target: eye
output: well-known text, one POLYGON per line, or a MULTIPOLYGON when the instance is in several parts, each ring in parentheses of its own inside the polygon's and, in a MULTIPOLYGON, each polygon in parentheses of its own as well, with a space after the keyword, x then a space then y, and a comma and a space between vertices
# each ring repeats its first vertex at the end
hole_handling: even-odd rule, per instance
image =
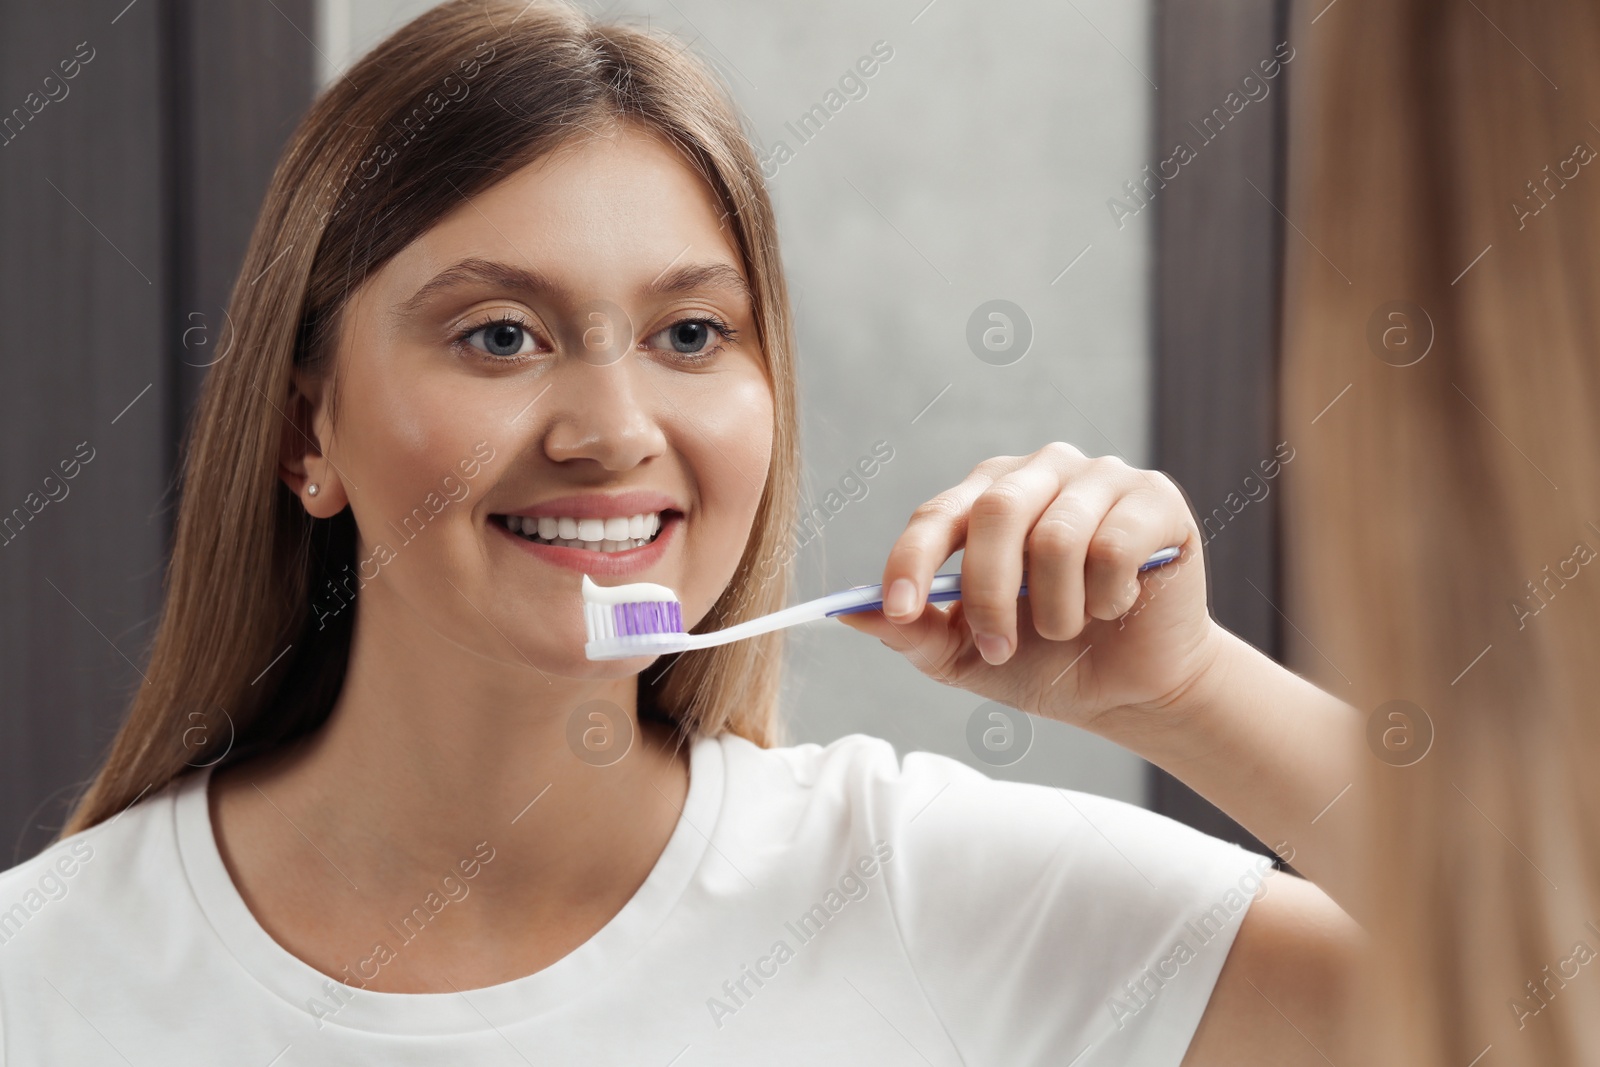
POLYGON ((475 348, 495 357, 511 357, 526 354, 532 350, 535 340, 530 328, 519 319, 503 316, 487 322, 472 326, 461 334, 460 339, 475 348))
POLYGON ((737 332, 721 320, 711 317, 691 317, 674 323, 647 339, 647 343, 652 347, 664 349, 691 360, 708 359, 721 349, 722 345, 735 339, 737 332))

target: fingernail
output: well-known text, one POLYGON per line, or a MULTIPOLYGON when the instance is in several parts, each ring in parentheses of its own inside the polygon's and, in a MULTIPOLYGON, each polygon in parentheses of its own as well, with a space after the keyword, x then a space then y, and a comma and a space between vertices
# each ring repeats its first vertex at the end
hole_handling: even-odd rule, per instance
POLYGON ((897 616, 909 613, 915 606, 917 590, 913 581, 903 577, 892 581, 884 602, 884 609, 887 614, 897 616))
POLYGON ((990 634, 974 634, 974 641, 984 660, 992 665, 999 665, 1005 662, 1010 653, 1010 642, 1005 636, 990 634))

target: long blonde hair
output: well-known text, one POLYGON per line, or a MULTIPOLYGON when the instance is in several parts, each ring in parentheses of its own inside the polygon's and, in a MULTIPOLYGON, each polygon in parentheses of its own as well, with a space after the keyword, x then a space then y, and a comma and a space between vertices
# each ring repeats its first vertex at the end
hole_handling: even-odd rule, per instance
POLYGON ((1289 216, 1303 231, 1286 235, 1283 431, 1301 455, 1285 484, 1287 611, 1306 638, 1291 645, 1292 665, 1371 714, 1389 700, 1408 700, 1426 715, 1385 721, 1422 739, 1431 723, 1432 747, 1372 761, 1367 781, 1374 967, 1355 1025, 1371 1042, 1368 1064, 1600 1063, 1600 964, 1573 961, 1600 950, 1600 771, 1600 565, 1588 564, 1600 550, 1600 368, 1595 352, 1600 273, 1600 172, 1586 164, 1600 146, 1599 8, 1585 0, 1436 2, 1432 0, 1310 0, 1291 27, 1309 58, 1291 131, 1289 216))
MULTIPOLYGON (((459 203, 600 123, 636 122, 665 137, 703 177, 724 209, 753 291, 757 334, 774 400, 773 451, 759 510, 734 578, 697 628, 719 628, 778 609, 789 597, 790 570, 760 568, 758 561, 778 557, 796 514, 799 453, 793 331, 772 210, 756 157, 724 85, 710 68, 667 34, 596 21, 563 0, 452 0, 426 12, 382 42, 322 94, 296 129, 275 170, 228 305, 225 356, 211 368, 184 452, 181 498, 162 614, 142 686, 102 765, 58 837, 89 828, 186 773, 227 744, 230 761, 310 733, 327 719, 344 679, 354 612, 340 612, 324 630, 315 623, 311 598, 355 558, 356 529, 348 509, 329 520, 312 520, 276 475, 294 367, 322 369, 335 347, 341 310, 354 288, 459 203)), ((782 656, 781 633, 655 663, 638 678, 639 714, 668 718, 686 735, 731 731, 764 746, 781 742, 777 704, 782 656)))

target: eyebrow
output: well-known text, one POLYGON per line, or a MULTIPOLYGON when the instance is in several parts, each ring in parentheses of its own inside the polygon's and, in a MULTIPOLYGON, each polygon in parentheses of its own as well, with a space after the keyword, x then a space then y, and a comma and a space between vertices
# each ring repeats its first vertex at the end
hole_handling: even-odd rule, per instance
MULTIPOLYGON (((402 315, 412 315, 438 293, 458 285, 476 283, 531 295, 549 295, 571 303, 572 294, 569 289, 535 268, 470 257, 442 270, 399 306, 402 315)), ((708 289, 726 289, 748 300, 753 300, 751 289, 743 275, 729 264, 714 262, 670 267, 641 289, 641 296, 675 295, 708 289)))

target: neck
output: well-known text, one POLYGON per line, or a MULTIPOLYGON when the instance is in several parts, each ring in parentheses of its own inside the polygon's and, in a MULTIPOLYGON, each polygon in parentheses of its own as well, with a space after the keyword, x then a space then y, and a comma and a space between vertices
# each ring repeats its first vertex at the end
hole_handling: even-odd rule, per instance
POLYGON ((637 677, 569 678, 540 672, 508 646, 506 660, 489 660, 448 640, 404 607, 369 602, 356 624, 344 686, 328 721, 312 736, 238 769, 246 802, 257 787, 320 852, 373 903, 391 911, 461 862, 492 849, 494 858, 472 885, 481 901, 471 912, 490 925, 539 901, 553 908, 624 903, 656 861, 677 822, 687 789, 688 744, 660 723, 637 719, 637 677), (632 744, 606 748, 606 741, 632 736, 632 744))

